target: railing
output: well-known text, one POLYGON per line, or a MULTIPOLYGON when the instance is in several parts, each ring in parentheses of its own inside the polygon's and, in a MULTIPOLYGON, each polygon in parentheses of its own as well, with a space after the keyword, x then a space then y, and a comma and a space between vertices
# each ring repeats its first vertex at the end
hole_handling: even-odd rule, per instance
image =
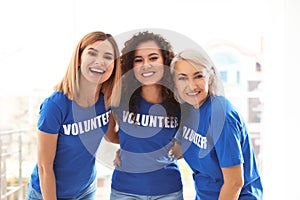
POLYGON ((23 130, 10 130, 8 131, 0 131, 0 200, 16 199, 20 200, 23 199, 23 191, 22 168, 22 133, 26 132, 23 130), (8 178, 12 178, 7 176, 8 170, 12 168, 12 167, 17 168, 16 174, 18 174, 14 177, 18 180, 14 183, 8 184, 8 178), (7 166, 8 163, 13 163, 15 162, 18 164, 13 164, 13 166, 7 166))

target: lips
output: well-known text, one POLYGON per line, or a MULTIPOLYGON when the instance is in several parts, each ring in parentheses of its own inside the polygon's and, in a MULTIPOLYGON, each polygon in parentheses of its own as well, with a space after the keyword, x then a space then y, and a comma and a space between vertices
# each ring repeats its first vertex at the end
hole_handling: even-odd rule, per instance
POLYGON ((200 91, 196 91, 194 92, 187 92, 186 94, 189 96, 195 96, 200 93, 200 91))
POLYGON ((147 72, 140 74, 144 77, 148 77, 152 76, 155 72, 147 72))
POLYGON ((101 69, 95 68, 90 68, 89 70, 94 73, 103 74, 105 73, 105 71, 101 69))

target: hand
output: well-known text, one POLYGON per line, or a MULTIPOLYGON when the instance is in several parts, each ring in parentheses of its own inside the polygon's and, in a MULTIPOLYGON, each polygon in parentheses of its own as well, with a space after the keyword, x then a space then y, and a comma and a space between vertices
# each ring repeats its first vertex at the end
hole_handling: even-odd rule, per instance
POLYGON ((169 156, 174 158, 174 157, 178 159, 181 159, 182 157, 182 149, 181 145, 177 144, 179 143, 174 142, 174 143, 169 150, 168 155, 169 153, 169 156))
POLYGON ((113 161, 114 166, 117 167, 121 166, 120 151, 120 150, 119 148, 116 152, 115 159, 113 161))

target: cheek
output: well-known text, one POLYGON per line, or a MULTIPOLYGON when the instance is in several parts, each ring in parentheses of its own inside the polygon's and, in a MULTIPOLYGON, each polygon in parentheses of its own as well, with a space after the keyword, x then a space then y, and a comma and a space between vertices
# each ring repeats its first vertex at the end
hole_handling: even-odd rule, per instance
POLYGON ((205 86, 205 90, 207 93, 209 89, 209 85, 207 83, 205 86))
POLYGON ((81 65, 85 65, 93 62, 95 59, 90 57, 91 56, 88 56, 82 55, 79 61, 80 64, 81 62, 81 65))
POLYGON ((92 64, 92 61, 88 59, 85 59, 84 61, 83 59, 80 65, 81 69, 86 70, 88 70, 89 66, 93 65, 92 64))
POLYGON ((158 67, 158 71, 157 69, 158 72, 158 76, 160 77, 158 77, 160 81, 163 77, 164 75, 164 67, 160 65, 156 67, 158 67))
POLYGON ((182 97, 184 93, 184 88, 183 84, 181 84, 177 82, 175 82, 176 89, 179 96, 182 97))
POLYGON ((208 83, 209 85, 208 80, 200 79, 202 80, 199 80, 195 83, 197 87, 198 88, 202 90, 207 91, 209 86, 208 83))
POLYGON ((209 89, 209 80, 205 80, 207 81, 203 81, 202 86, 203 90, 204 89, 207 93, 209 89))
POLYGON ((112 73, 114 69, 114 63, 113 63, 111 64, 110 64, 106 70, 107 75, 110 76, 111 76, 112 73))
POLYGON ((140 63, 136 63, 134 62, 132 66, 134 67, 132 68, 138 68, 142 66, 142 64, 140 63))
POLYGON ((133 69, 132 69, 135 76, 136 78, 139 74, 139 67, 135 66, 134 65, 133 69))

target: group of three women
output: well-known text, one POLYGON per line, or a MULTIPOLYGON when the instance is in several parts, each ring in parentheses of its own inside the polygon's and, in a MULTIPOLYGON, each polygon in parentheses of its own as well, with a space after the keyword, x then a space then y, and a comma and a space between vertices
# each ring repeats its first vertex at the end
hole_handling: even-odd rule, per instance
POLYGON ((262 199, 262 185, 250 139, 244 122, 239 114, 222 94, 221 80, 213 63, 203 50, 186 50, 175 55, 169 42, 159 34, 145 31, 136 34, 124 43, 121 56, 116 42, 111 35, 100 32, 89 33, 80 40, 74 52, 65 76, 55 88, 55 92, 41 103, 38 125, 38 161, 28 184, 27 199, 67 199, 78 200, 95 199, 97 184, 95 164, 95 155, 103 136, 107 141, 120 144, 120 151, 117 157, 118 162, 112 176, 110 200, 146 199, 179 200, 183 199, 181 176, 176 160, 183 157, 192 169, 196 192, 196 199, 262 199))

